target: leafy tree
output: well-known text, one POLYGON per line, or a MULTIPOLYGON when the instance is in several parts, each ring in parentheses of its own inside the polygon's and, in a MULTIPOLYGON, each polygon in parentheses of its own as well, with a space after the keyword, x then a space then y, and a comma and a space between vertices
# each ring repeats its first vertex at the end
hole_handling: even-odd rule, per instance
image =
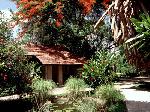
POLYGON ((95 49, 96 53, 97 52, 103 49, 112 50, 110 49, 115 49, 116 47, 115 43, 112 37, 112 33, 110 32, 111 28, 110 30, 110 26, 109 24, 105 25, 105 24, 102 26, 96 31, 87 36, 86 35, 86 39, 87 39, 90 46, 95 49))
POLYGON ((0 12, 0 37, 1 41, 4 40, 2 41, 7 41, 11 38, 12 34, 12 30, 9 25, 9 20, 5 18, 5 16, 3 12, 0 12))
POLYGON ((114 52, 106 50, 102 50, 98 52, 97 53, 88 63, 89 64, 84 64, 83 68, 82 77, 86 82, 88 84, 92 87, 95 88, 100 85, 103 84, 109 84, 113 83, 116 79, 120 77, 125 76, 129 73, 134 73, 134 67, 130 66, 125 58, 124 54, 122 55, 120 51, 114 52))
POLYGON ((139 60, 137 66, 140 70, 141 68, 146 70, 148 73, 149 68, 148 64, 150 60, 149 61, 150 57, 150 49, 149 51, 150 45, 150 28, 149 30, 150 24, 150 19, 149 15, 143 14, 142 13, 139 17, 139 19, 132 18, 131 21, 132 21, 135 28, 137 34, 136 36, 131 38, 126 41, 127 46, 129 46, 129 50, 136 49, 137 49, 138 53, 138 55, 136 56, 140 57, 140 62, 139 60))
POLYGON ((31 89, 28 86, 28 84, 30 84, 32 76, 30 75, 36 75, 36 73, 34 69, 35 68, 35 64, 31 63, 28 63, 27 57, 25 56, 25 52, 23 51, 18 43, 16 43, 10 39, 12 35, 11 34, 11 30, 7 21, 8 20, 3 20, 5 19, 3 15, 0 19, 0 28, 1 26, 0 35, 1 35, 0 40, 1 44, 0 42, 0 96, 3 96, 11 94, 26 92, 31 89))
MULTIPOLYGON (((136 36, 137 33, 132 23, 131 18, 139 18, 139 14, 142 13, 146 13, 144 14, 149 15, 150 13, 149 1, 145 0, 138 0, 138 2, 134 0, 112 0, 111 4, 107 3, 105 6, 107 5, 105 14, 101 17, 94 27, 97 28, 100 24, 103 19, 104 17, 105 19, 106 14, 109 14, 111 17, 111 26, 113 34, 113 37, 115 41, 119 44, 122 44, 127 40, 131 38, 136 36)), ((139 51, 135 46, 132 50, 128 47, 130 46, 125 46, 125 53, 129 63, 136 65, 137 67, 141 66, 145 63, 141 62, 143 61, 142 57, 138 55, 142 55, 138 53, 140 52, 139 51)), ((146 64, 146 66, 150 66, 147 64, 146 64)), ((142 31, 145 29, 141 30, 142 31)), ((108 0, 104 0, 106 1, 108 0)), ((146 48, 145 50, 147 50, 146 48)))
POLYGON ((5 43, 5 44, 0 45, 0 75, 1 73, 0 80, 0 87, 1 95, 5 95, 10 94, 19 93, 23 91, 24 91, 26 85, 24 84, 27 84, 28 76, 30 72, 30 68, 28 68, 27 64, 23 63, 24 61, 25 63, 25 59, 23 51, 18 47, 17 46, 17 45, 10 43, 9 44, 5 43))
MULTIPOLYGON (((32 42, 39 44, 48 45, 61 45, 65 47, 69 50, 76 54, 88 57, 93 53, 95 49, 90 46, 87 39, 85 39, 85 37, 95 31, 93 29, 94 20, 92 18, 91 10, 93 14, 93 15, 102 13, 101 12, 101 11, 96 9, 92 10, 93 6, 96 1, 94 0, 78 0, 80 1, 74 0, 68 0, 58 1, 44 0, 40 1, 32 0, 17 0, 16 3, 18 7, 18 11, 15 19, 19 22, 18 23, 22 24, 23 32, 23 34, 26 33, 31 37, 32 42)), ((95 5, 96 8, 100 7, 100 2, 95 5)))

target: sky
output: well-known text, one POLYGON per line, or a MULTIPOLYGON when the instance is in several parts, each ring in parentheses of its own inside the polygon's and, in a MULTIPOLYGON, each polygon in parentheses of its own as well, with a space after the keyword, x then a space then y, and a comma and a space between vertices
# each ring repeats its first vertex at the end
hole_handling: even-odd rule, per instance
POLYGON ((10 0, 0 0, 0 10, 5 10, 8 9, 6 10, 11 9, 14 11, 16 10, 16 5, 10 0))
MULTIPOLYGON (((9 10, 11 9, 12 11, 16 11, 17 10, 16 7, 15 3, 10 0, 0 0, 0 11, 1 11, 6 15, 4 16, 8 19, 11 18, 11 14, 9 10)), ((17 35, 18 30, 18 26, 16 26, 13 30, 13 37, 16 37, 17 35)))

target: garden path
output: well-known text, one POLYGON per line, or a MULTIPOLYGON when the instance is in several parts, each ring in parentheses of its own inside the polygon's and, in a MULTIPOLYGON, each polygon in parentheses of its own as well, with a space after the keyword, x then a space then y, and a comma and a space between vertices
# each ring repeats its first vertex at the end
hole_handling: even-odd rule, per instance
POLYGON ((115 87, 121 91, 121 92, 125 97, 125 99, 127 107, 128 112, 150 112, 150 78, 148 77, 134 77, 136 78, 128 79, 122 79, 119 83, 115 83, 115 87))
MULTIPOLYGON (((150 112, 150 77, 134 77, 136 78, 128 79, 122 79, 117 83, 115 83, 115 87, 120 90, 123 95, 125 96, 125 100, 127 108, 128 111, 126 112, 150 112)), ((58 95, 59 97, 59 95, 68 93, 68 92, 65 87, 60 87, 62 88, 56 88, 52 91, 53 95, 58 95)))

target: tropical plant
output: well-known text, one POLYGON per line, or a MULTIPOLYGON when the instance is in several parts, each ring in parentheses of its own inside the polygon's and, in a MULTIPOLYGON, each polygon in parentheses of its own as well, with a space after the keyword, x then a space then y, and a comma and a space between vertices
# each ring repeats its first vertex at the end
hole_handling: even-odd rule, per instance
POLYGON ((121 1, 113 0, 104 0, 103 5, 105 6, 106 10, 104 14, 100 18, 97 23, 96 22, 95 28, 99 28, 98 27, 108 13, 112 18, 111 17, 112 23, 111 22, 112 30, 114 36, 113 36, 115 41, 120 44, 124 43, 126 40, 134 36, 135 36, 135 31, 133 27, 132 23, 130 19, 133 17, 138 17, 140 12, 147 14, 148 14, 150 9, 148 5, 147 6, 148 2, 149 1, 145 1, 139 0, 139 2, 134 2, 134 0, 130 0, 130 2, 127 0, 119 0, 121 1), (123 7, 119 14, 118 13, 118 12, 122 6, 123 7), (120 27, 120 25, 123 25, 123 27, 120 27), (132 9, 133 11, 130 10, 132 9))
POLYGON ((34 77, 32 80, 32 84, 31 87, 33 91, 34 92, 32 92, 35 99, 33 100, 35 100, 34 104, 35 102, 35 107, 33 107, 37 109, 37 110, 41 108, 44 108, 44 103, 45 105, 46 101, 48 101, 51 96, 50 91, 57 86, 56 85, 53 81, 47 81, 43 79, 38 77, 34 77))
POLYGON ((4 14, 1 11, 0 14, 0 89, 1 96, 9 95, 18 93, 19 94, 21 93, 30 91, 30 87, 27 85, 30 84, 30 77, 31 69, 33 69, 32 65, 34 64, 29 64, 24 52, 19 45, 20 44, 13 42, 15 41, 10 41, 12 36, 12 29, 10 25, 9 20, 6 19, 4 14))
MULTIPOLYGON (((56 85, 53 81, 47 81, 41 78, 36 78, 36 76, 33 80, 32 78, 32 86, 33 92, 41 94, 43 94, 43 96, 49 92, 47 91, 49 91, 57 86, 56 85)), ((45 97, 46 97, 46 96, 45 95, 45 97)))
POLYGON ((88 86, 84 81, 83 79, 70 77, 66 82, 65 85, 66 88, 69 92, 70 93, 66 96, 68 97, 70 101, 76 102, 78 99, 82 99, 84 95, 85 96, 86 95, 85 92, 85 90, 88 86))
POLYGON ((74 104, 76 105, 74 105, 76 110, 80 112, 97 112, 97 106, 96 102, 91 99, 86 99, 82 100, 76 101, 78 102, 74 104))
POLYGON ((104 101, 106 106, 106 110, 108 110, 110 112, 124 112, 125 110, 125 106, 123 102, 124 101, 124 97, 119 90, 115 89, 113 85, 102 85, 98 87, 97 88, 95 92, 95 96, 100 99, 104 101))
POLYGON ((107 50, 102 50, 99 52, 97 52, 96 56, 91 59, 88 63, 89 64, 84 64, 83 68, 82 77, 86 82, 88 84, 92 87, 95 88, 100 85, 103 84, 108 84, 112 83, 116 79, 120 77, 126 75, 124 74, 129 73, 135 70, 134 69, 134 68, 128 64, 124 56, 120 54, 120 51, 116 52, 111 52, 107 50))
MULTIPOLYGON (((148 1, 147 0, 143 1, 144 0, 138 0, 140 1, 136 2, 133 0, 127 1, 129 0, 104 0, 107 1, 111 1, 111 4, 109 4, 110 2, 104 5, 107 6, 106 9, 105 13, 100 18, 94 27, 97 28, 104 19, 107 14, 109 14, 111 17, 111 27, 113 35, 113 37, 116 43, 117 43, 120 45, 125 43, 125 41, 136 36, 136 38, 142 38, 138 36, 141 34, 137 35, 136 31, 132 22, 133 20, 130 18, 134 18, 138 19, 140 13, 145 13, 146 15, 150 15, 149 14, 150 9, 148 5, 148 1)), ((143 60, 143 55, 139 53, 139 49, 138 51, 136 47, 133 50, 129 49, 129 46, 125 46, 125 52, 127 59, 129 63, 134 65, 138 68, 142 68, 149 70, 149 61, 146 61, 144 58, 143 60)), ((139 41, 137 42, 133 42, 134 44, 138 44, 138 43, 142 45, 139 39, 135 39, 139 41)), ((141 29, 143 25, 141 25, 140 27, 141 29)), ((137 45, 138 49, 140 46, 137 45)), ((146 54, 148 53, 145 53, 143 50, 144 54, 146 54)), ((143 31, 144 29, 140 30, 143 31)), ((146 23, 147 25, 146 21, 144 24, 146 23)), ((146 48, 145 48, 146 50, 148 49, 146 48)), ((143 36, 142 34, 141 36, 143 36)), ((131 45, 132 47, 132 44, 131 45)))
POLYGON ((130 50, 135 49, 137 49, 138 53, 141 54, 141 59, 142 57, 144 62, 149 61, 150 57, 150 49, 149 51, 150 43, 150 19, 149 15, 144 14, 140 14, 138 19, 132 18, 131 20, 133 24, 133 26, 134 26, 137 33, 137 35, 135 37, 131 38, 126 41, 126 44, 129 46, 130 50))
POLYGON ((75 78, 71 77, 66 81, 65 86, 69 91, 81 91, 88 87, 88 85, 84 82, 85 81, 79 78, 75 78))
POLYGON ((120 91, 115 89, 113 85, 102 85, 98 87, 97 88, 95 92, 96 97, 101 99, 105 101, 107 105, 108 104, 112 104, 116 102, 123 101, 124 100, 124 96, 120 93, 120 91))
POLYGON ((119 102, 119 103, 114 104, 110 106, 109 105, 108 112, 126 112, 126 107, 124 103, 119 102))

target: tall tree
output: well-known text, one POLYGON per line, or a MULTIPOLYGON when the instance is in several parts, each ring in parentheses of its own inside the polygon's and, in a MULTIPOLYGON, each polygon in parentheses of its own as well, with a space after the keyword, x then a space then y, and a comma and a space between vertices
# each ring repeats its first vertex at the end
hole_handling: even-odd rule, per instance
POLYGON ((90 53, 91 55, 93 51, 92 49, 85 38, 84 37, 92 32, 93 32, 93 22, 89 20, 86 18, 87 14, 91 11, 92 7, 95 2, 95 0, 84 0, 86 1, 80 0, 81 1, 75 0, 57 0, 53 1, 49 0, 40 0, 42 1, 34 0, 16 0, 16 5, 17 3, 18 9, 17 15, 16 17, 17 23, 21 24, 23 30, 21 34, 30 34, 31 38, 32 38, 32 42, 39 44, 50 45, 62 45, 66 47, 68 49, 76 54, 82 55, 85 56, 90 56, 90 53))
MULTIPOLYGON (((134 27, 132 21, 131 23, 131 18, 139 18, 139 14, 142 13, 146 13, 144 14, 149 15, 150 11, 149 1, 147 0, 112 0, 111 4, 106 4, 110 6, 106 9, 106 11, 102 17, 101 17, 97 23, 96 22, 95 28, 97 28, 100 23, 104 18, 106 14, 109 14, 111 17, 111 28, 114 36, 113 36, 115 41, 119 44, 122 44, 129 39, 137 35, 137 33, 134 27)), ((148 69, 150 68, 150 61, 148 60, 144 60, 143 53, 142 55, 136 47, 135 47, 131 49, 130 50, 128 45, 127 44, 125 48, 126 50, 126 55, 130 63, 135 65, 139 68, 143 68, 144 67, 148 69)), ((108 0, 104 0, 106 1, 108 0)))
POLYGON ((6 19, 6 18, 5 14, 1 13, 0 14, 0 96, 3 96, 25 92, 26 92, 31 89, 30 88, 28 85, 30 82, 32 78, 31 74, 35 75, 36 72, 34 70, 35 64, 29 64, 28 61, 27 57, 23 54, 25 54, 24 52, 18 44, 13 41, 12 42, 11 36, 12 38, 12 30, 10 26, 10 21, 6 19))

